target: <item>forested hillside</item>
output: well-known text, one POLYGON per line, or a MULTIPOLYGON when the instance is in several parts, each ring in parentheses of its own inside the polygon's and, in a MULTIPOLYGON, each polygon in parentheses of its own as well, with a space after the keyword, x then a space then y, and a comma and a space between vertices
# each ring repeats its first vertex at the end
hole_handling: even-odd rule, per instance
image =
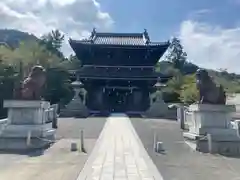
POLYGON ((23 32, 16 30, 0 29, 0 42, 3 46, 4 43, 10 47, 13 48, 15 48, 19 46, 20 42, 25 41, 29 41, 34 40, 32 41, 37 41, 37 37, 31 34, 24 32, 23 32))

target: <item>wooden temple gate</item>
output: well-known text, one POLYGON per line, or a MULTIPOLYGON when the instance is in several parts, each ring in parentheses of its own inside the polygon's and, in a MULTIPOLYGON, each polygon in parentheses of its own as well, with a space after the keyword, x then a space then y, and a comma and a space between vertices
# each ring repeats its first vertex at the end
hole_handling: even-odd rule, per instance
POLYGON ((110 112, 129 112, 133 111, 136 112, 145 111, 149 108, 150 102, 149 96, 153 88, 154 84, 158 81, 164 81, 168 78, 161 74, 155 72, 155 65, 160 58, 169 46, 169 42, 151 42, 146 30, 142 33, 97 33, 94 28, 91 36, 87 39, 83 40, 71 40, 69 41, 72 48, 75 52, 78 58, 82 61, 82 66, 76 72, 76 74, 79 78, 87 92, 86 97, 86 105, 91 111, 110 112))

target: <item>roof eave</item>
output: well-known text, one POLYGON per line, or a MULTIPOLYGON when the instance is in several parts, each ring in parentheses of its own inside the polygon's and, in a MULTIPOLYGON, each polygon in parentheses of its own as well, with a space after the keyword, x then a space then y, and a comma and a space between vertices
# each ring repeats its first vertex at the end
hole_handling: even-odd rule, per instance
POLYGON ((168 47, 170 45, 169 41, 165 42, 155 42, 142 45, 134 44, 96 44, 90 41, 74 40, 70 39, 69 42, 70 46, 72 47, 77 45, 78 47, 78 45, 83 46, 101 46, 110 47, 108 46, 117 47, 144 47, 144 48, 149 47, 155 47, 164 46, 168 47))

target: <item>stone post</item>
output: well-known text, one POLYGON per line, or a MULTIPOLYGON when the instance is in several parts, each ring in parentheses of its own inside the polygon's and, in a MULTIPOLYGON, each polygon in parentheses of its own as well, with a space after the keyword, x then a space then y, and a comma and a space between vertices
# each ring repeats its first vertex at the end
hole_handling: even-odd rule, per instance
POLYGON ((184 113, 185 109, 186 108, 182 105, 179 105, 177 108, 177 120, 180 125, 180 127, 183 131, 185 128, 185 122, 184 115, 185 111, 184 113))

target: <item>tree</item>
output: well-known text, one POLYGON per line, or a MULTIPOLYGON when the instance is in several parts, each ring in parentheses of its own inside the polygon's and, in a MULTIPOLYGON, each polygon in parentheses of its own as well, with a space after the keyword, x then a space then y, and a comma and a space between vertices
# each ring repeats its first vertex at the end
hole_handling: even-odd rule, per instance
POLYGON ((39 44, 38 42, 34 41, 28 41, 24 42, 21 42, 18 48, 17 48, 10 53, 10 54, 14 55, 13 56, 11 60, 12 63, 11 64, 18 69, 20 68, 20 62, 22 62, 24 76, 26 76, 29 72, 32 66, 36 65, 37 64, 41 65, 46 68, 53 67, 58 67, 61 61, 61 59, 57 56, 51 52, 47 50, 45 46, 39 44))
POLYGON ((47 44, 49 48, 53 48, 59 50, 60 50, 60 49, 62 46, 62 44, 65 38, 63 34, 58 30, 52 30, 51 32, 43 36, 42 39, 46 44, 46 46, 47 44))
POLYGON ((81 61, 75 56, 77 55, 73 55, 71 54, 68 59, 62 62, 61 62, 60 66, 64 68, 64 69, 71 70, 75 70, 79 68, 80 66, 81 68, 81 61))
POLYGON ((199 95, 198 91, 196 87, 196 81, 195 74, 191 74, 193 75, 188 75, 184 76, 183 81, 183 85, 182 83, 180 94, 180 98, 181 102, 185 103, 186 104, 191 104, 195 102, 199 99, 199 95))
POLYGON ((6 46, 0 46, 0 58, 2 65, 5 64, 11 64, 13 63, 13 59, 15 59, 13 52, 14 51, 6 46))
POLYGON ((71 86, 70 81, 70 74, 66 71, 62 69, 58 68, 50 68, 48 69, 47 70, 47 88, 45 94, 45 99, 51 102, 52 104, 56 103, 60 103, 66 104, 70 102, 74 95, 74 92, 71 86))
POLYGON ((183 46, 181 44, 180 40, 178 38, 174 37, 172 40, 172 41, 169 48, 169 53, 166 58, 169 61, 173 63, 174 68, 178 69, 182 71, 182 70, 187 58, 187 53, 183 50, 183 46))
POLYGON ((48 50, 59 57, 59 58, 64 59, 64 55, 63 54, 61 51, 61 49, 63 42, 65 38, 65 36, 58 30, 53 30, 47 34, 43 35, 41 39, 40 43, 45 46, 48 50))
POLYGON ((8 65, 5 63, 0 59, 0 94, 0 118, 6 118, 7 114, 7 110, 5 109, 3 109, 3 100, 6 99, 11 99, 13 94, 14 85, 15 77, 15 72, 13 67, 8 65))

